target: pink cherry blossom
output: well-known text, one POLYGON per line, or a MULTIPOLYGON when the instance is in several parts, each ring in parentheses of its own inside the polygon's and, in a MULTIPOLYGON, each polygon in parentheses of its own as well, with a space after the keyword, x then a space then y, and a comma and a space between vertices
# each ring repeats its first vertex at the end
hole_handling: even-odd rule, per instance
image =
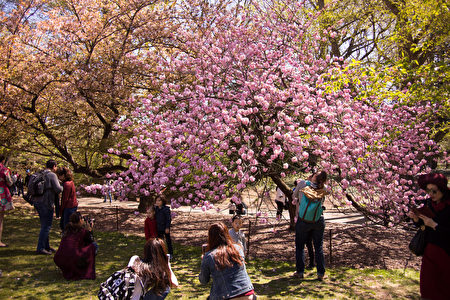
MULTIPOLYGON (((312 171, 314 167, 322 168, 330 174, 332 199, 342 206, 351 205, 350 196, 370 213, 392 221, 405 213, 405 206, 419 197, 414 182, 414 175, 431 170, 429 166, 443 151, 428 136, 427 124, 439 108, 437 104, 419 103, 413 107, 406 105, 399 98, 395 104, 376 90, 370 90, 371 84, 358 75, 358 66, 337 63, 341 58, 320 58, 316 53, 324 36, 296 12, 305 4, 287 0, 286 5, 291 8, 280 14, 277 8, 256 1, 252 3, 255 9, 236 12, 231 4, 226 10, 218 9, 212 16, 206 15, 203 30, 192 30, 198 27, 188 15, 179 15, 187 22, 172 32, 173 41, 183 41, 179 46, 166 52, 147 53, 157 67, 154 76, 148 80, 159 89, 146 99, 129 100, 136 106, 135 114, 124 116, 119 125, 122 134, 129 137, 126 150, 119 146, 109 149, 108 153, 126 153, 132 156, 126 163, 127 170, 115 175, 114 189, 123 199, 132 194, 137 195, 143 190, 152 193, 164 192, 176 195, 172 205, 189 204, 194 208, 198 205, 204 212, 213 206, 204 202, 230 199, 236 203, 240 202, 242 191, 255 182, 269 177, 284 181, 299 173, 312 171), (354 79, 358 84, 342 83, 354 79)), ((336 34, 332 29, 325 33, 331 36, 336 34)), ((92 186, 91 191, 100 190, 92 186)))

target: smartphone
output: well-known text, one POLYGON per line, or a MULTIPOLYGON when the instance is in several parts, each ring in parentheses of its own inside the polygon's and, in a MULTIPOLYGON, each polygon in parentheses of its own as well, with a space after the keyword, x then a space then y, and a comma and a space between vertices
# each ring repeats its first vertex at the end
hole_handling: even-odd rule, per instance
POLYGON ((207 245, 208 244, 202 244, 202 254, 205 254, 206 253, 207 245))
POLYGON ((426 216, 430 218, 433 218, 435 215, 431 209, 427 206, 425 206, 418 208, 413 206, 411 210, 417 215, 421 214, 422 215, 426 216))

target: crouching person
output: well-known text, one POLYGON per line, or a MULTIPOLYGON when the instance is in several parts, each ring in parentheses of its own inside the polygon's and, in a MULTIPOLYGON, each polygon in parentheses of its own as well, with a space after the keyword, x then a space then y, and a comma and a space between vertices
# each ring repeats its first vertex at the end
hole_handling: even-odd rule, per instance
POLYGON ((92 230, 93 222, 86 222, 78 211, 69 216, 69 222, 66 226, 59 247, 54 256, 54 261, 61 270, 65 279, 70 280, 95 279, 95 257, 98 247, 94 240, 92 230))
POLYGON ((219 299, 242 299, 251 300, 257 298, 252 284, 246 270, 243 250, 241 245, 233 243, 226 226, 222 223, 216 223, 210 226, 208 233, 208 242, 205 251, 207 252, 202 254, 201 271, 199 275, 199 279, 202 284, 207 284, 212 276, 212 285, 208 299, 212 300, 219 299))

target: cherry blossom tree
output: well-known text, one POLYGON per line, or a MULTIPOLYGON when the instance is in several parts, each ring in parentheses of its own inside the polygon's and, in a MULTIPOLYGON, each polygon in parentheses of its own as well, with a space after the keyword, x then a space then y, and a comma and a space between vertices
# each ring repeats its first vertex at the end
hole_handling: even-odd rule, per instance
MULTIPOLYGON (((180 43, 177 51, 168 52, 157 58, 158 74, 153 80, 162 90, 140 102, 131 118, 124 119, 117 128, 125 134, 133 134, 125 151, 112 147, 109 153, 131 155, 127 171, 110 175, 116 177, 115 188, 124 199, 129 192, 147 195, 164 192, 171 200, 172 208, 185 204, 211 209, 215 201, 229 197, 239 203, 242 190, 264 178, 270 178, 291 199, 292 192, 285 183, 286 179, 320 167, 330 174, 330 189, 336 206, 352 205, 373 220, 388 225, 399 223, 412 201, 419 197, 413 179, 418 173, 429 171, 429 162, 441 154, 439 147, 428 138, 426 125, 433 121, 433 111, 439 109, 438 104, 420 103, 413 106, 401 105, 409 93, 401 91, 393 95, 375 90, 356 66, 329 57, 321 58, 318 54, 320 43, 328 38, 329 32, 318 32, 312 22, 316 16, 302 13, 303 3, 298 1, 286 1, 276 6, 255 4, 248 10, 241 7, 219 4, 226 9, 213 9, 214 15, 198 14, 194 22, 190 19, 174 33, 180 43)), ((291 209, 291 227, 294 223, 295 217, 291 209)))

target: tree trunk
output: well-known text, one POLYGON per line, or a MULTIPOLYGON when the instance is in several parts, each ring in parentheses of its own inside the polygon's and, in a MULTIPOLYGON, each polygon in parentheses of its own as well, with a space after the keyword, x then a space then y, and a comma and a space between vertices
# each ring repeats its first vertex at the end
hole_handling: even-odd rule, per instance
POLYGON ((289 207, 288 211, 289 211, 290 220, 289 227, 288 229, 291 231, 295 231, 295 220, 296 206, 292 204, 292 196, 290 196, 289 198, 288 196, 289 207))
POLYGON ((282 181, 280 177, 276 176, 271 176, 271 178, 280 190, 284 193, 288 200, 289 206, 289 210, 288 208, 290 218, 290 222, 289 227, 288 229, 292 231, 295 230, 295 207, 292 203, 292 199, 293 191, 282 181))

